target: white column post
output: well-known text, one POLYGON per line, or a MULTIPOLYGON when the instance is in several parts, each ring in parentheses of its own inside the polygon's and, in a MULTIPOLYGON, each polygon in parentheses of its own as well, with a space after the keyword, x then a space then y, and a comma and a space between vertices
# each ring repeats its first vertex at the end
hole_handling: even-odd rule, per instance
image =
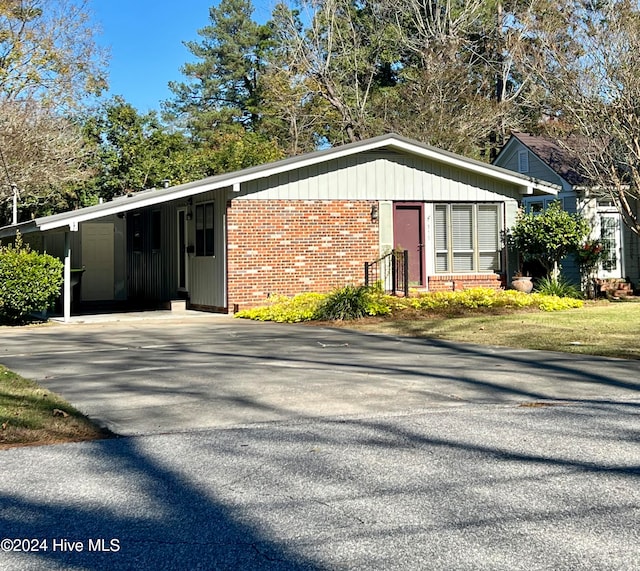
POLYGON ((69 322, 71 314, 71 235, 68 229, 65 233, 64 256, 63 288, 63 312, 64 322, 69 322))
POLYGON ((18 207, 17 209, 18 203, 18 190, 16 186, 12 185, 13 196, 12 211, 12 223, 13 225, 17 225, 18 221, 18 207))

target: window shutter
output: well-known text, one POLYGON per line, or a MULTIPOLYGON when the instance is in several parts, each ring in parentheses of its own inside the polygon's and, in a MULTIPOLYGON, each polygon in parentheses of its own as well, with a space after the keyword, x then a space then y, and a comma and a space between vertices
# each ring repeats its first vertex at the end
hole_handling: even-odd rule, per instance
POLYGON ((499 226, 497 206, 493 205, 480 205, 478 209, 478 247, 480 251, 494 251, 498 249, 498 230, 499 226))
POLYGON ((529 173, 529 158, 527 150, 522 150, 518 152, 518 172, 523 173, 529 173))
POLYGON ((454 205, 452 208, 452 218, 453 246, 454 250, 473 250, 473 233, 472 210, 472 205, 454 205))

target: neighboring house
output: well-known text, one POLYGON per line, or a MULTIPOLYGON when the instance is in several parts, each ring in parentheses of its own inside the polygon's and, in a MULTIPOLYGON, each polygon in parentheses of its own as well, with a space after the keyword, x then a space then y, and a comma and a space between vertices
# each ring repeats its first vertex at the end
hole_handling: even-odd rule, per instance
POLYGON ((502 243, 503 231, 513 224, 520 200, 525 196, 554 196, 559 188, 507 170, 449 153, 392 134, 164 189, 144 191, 100 205, 51 216, 0 229, 0 238, 13 236, 18 229, 33 246, 65 259, 64 317, 70 316, 71 268, 86 268, 81 283, 81 303, 118 301, 141 305, 159 304, 177 298, 187 299, 190 307, 203 310, 232 311, 265 303, 271 294, 293 294, 304 291, 328 291, 343 284, 364 282, 364 264, 397 247, 409 250, 411 286, 434 290, 481 285, 495 287, 504 285, 511 265, 502 243))
MULTIPOLYGON (((599 239, 604 248, 605 258, 597 271, 597 277, 603 279, 628 279, 637 286, 639 278, 639 260, 638 239, 622 222, 622 218, 611 201, 607 199, 595 197, 589 188, 588 182, 580 175, 578 167, 579 161, 575 156, 550 137, 514 132, 494 161, 494 165, 561 186, 561 190, 556 197, 526 197, 523 201, 523 205, 527 210, 538 211, 546 207, 550 201, 561 200, 564 210, 573 213, 578 212, 589 220, 593 229, 591 239, 599 239)), ((579 269, 573 260, 566 260, 563 264, 563 274, 576 283, 580 283, 579 269)))

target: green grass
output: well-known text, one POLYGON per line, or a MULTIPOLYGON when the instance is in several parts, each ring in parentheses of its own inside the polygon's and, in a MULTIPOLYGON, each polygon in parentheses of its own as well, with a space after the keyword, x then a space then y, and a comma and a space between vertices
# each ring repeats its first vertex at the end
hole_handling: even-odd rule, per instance
POLYGON ((110 433, 95 426, 88 419, 57 395, 41 387, 35 383, 19 376, 0 365, 0 449, 26 445, 49 444, 73 441, 80 441, 110 437, 110 433))
POLYGON ((456 317, 417 312, 405 313, 400 311, 387 318, 366 319, 343 324, 344 327, 386 334, 432 338, 491 345, 598 355, 631 359, 640 359, 640 346, 637 335, 640 322, 640 303, 617 303, 599 302, 586 304, 583 308, 549 313, 536 311, 512 312, 501 314, 475 314, 468 312, 456 317))

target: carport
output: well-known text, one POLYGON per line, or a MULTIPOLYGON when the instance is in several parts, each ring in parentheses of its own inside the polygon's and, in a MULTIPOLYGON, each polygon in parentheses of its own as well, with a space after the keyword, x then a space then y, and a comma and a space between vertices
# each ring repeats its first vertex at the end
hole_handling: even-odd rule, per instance
MULTIPOLYGON (((129 302, 129 308, 138 309, 144 302, 180 298, 181 288, 186 296, 189 231, 194 232, 190 224, 199 196, 206 196, 212 186, 226 195, 227 183, 218 179, 218 185, 204 185, 201 181, 164 189, 152 189, 118 198, 106 203, 36 219, 0 228, 0 240, 12 239, 19 233, 25 242, 38 251, 46 252, 62 260, 64 264, 64 278, 62 294, 62 314, 65 322, 69 322, 72 310, 73 288, 81 278, 83 289, 83 302, 129 302), (139 296, 131 296, 131 291, 143 280, 139 296), (139 247, 144 241, 149 257, 139 247), (136 260, 144 270, 136 273, 136 260), (181 220, 183 236, 177 236, 181 220)), ((218 296, 220 310, 226 305, 224 299, 218 296)), ((223 273, 218 280, 221 284, 225 281, 223 273)), ((220 239, 221 254, 225 243, 220 239)), ((218 286, 215 291, 224 291, 223 286, 218 286)), ((225 227, 219 224, 220 233, 225 227)))

